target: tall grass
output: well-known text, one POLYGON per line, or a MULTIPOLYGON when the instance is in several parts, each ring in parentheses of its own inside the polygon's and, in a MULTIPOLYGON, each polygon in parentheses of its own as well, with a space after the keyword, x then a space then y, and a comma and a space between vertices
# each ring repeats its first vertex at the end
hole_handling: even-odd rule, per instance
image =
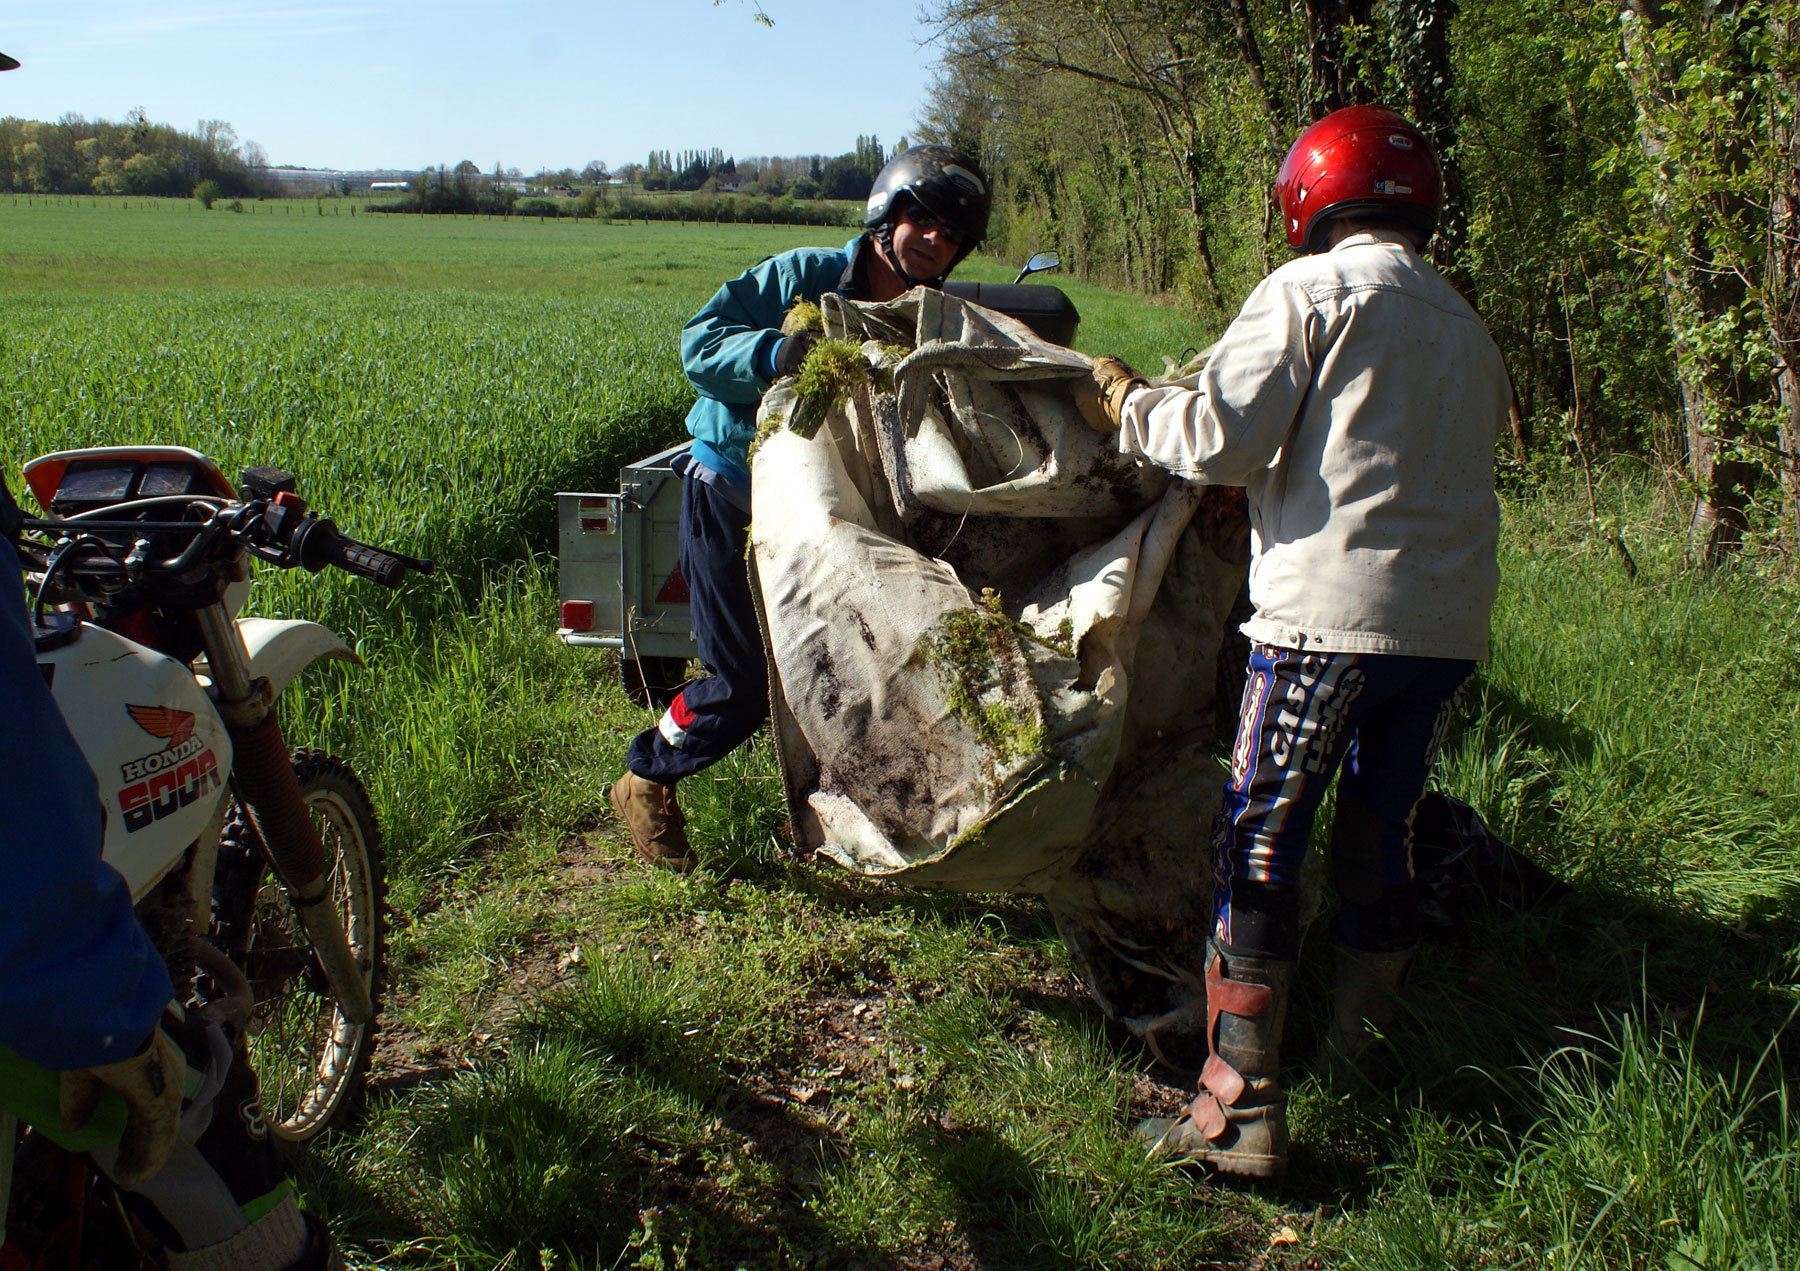
POLYGON ((1544 1101, 1541 1118, 1518 1134, 1432 1121, 1416 1114, 1402 1156, 1362 1214, 1328 1242, 1346 1266, 1384 1271, 1421 1267, 1669 1268, 1770 1271, 1800 1263, 1800 1116, 1770 1046, 1739 1069, 1717 1072, 1695 1044, 1695 1033, 1675 1028, 1647 1029, 1627 1014, 1599 1035, 1555 1053, 1533 1079, 1544 1101))

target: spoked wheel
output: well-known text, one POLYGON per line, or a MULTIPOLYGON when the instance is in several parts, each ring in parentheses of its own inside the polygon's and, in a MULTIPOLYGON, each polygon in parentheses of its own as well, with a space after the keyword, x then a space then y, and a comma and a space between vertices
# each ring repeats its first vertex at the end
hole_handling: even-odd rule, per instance
MULTIPOLYGON (((256 1002, 246 1030, 251 1062, 257 1074, 272 1135, 290 1147, 301 1147, 347 1119, 360 1104, 376 1029, 375 1021, 354 1025, 342 1015, 285 890, 271 873, 263 847, 248 817, 238 809, 225 827, 220 847, 214 941, 244 969, 256 1002)), ((330 873, 332 900, 373 999, 378 1003, 383 976, 386 883, 379 831, 367 793, 353 770, 341 760, 318 750, 298 749, 291 754, 300 793, 319 831, 330 873)))

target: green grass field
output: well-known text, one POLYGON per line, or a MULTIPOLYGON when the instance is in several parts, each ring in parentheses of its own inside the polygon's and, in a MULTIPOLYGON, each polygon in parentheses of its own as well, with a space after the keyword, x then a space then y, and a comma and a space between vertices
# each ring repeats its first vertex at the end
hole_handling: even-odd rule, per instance
MULTIPOLYGON (((868 885, 788 858, 771 754, 762 742, 682 789, 706 868, 677 878, 637 868, 602 797, 643 714, 626 703, 610 661, 555 642, 554 490, 613 487, 620 464, 679 436, 688 403, 674 333, 721 280, 773 250, 844 239, 836 230, 376 217, 96 201, 0 201, 0 459, 121 440, 191 444, 232 472, 251 462, 291 468, 313 502, 356 536, 440 559, 444 571, 393 596, 342 578, 285 578, 258 589, 256 608, 323 620, 358 645, 367 669, 316 671, 284 715, 292 741, 329 746, 363 772, 382 818, 394 879, 393 997, 377 1092, 364 1122, 307 1161, 301 1182, 361 1265, 418 1268, 1520 1268, 1780 1268, 1800 1265, 1800 1124, 1791 1018, 1800 995, 1800 590, 1770 561, 1703 578, 1681 564, 1679 492, 1625 463, 1605 470, 1598 495, 1643 567, 1633 582, 1590 530, 1589 508, 1552 482, 1508 495, 1494 657, 1442 768, 1441 783, 1574 885, 1572 895, 1536 913, 1480 912, 1462 942, 1424 950, 1394 1040, 1403 1072, 1393 1090, 1330 1092, 1310 1075, 1310 1048, 1324 1026, 1330 951, 1313 935, 1290 1031, 1294 1173, 1264 1196, 1144 1162, 1127 1130, 1167 1087, 1084 999, 1045 912, 1027 898, 933 896, 868 885)), ((1151 367, 1211 339, 1176 310, 1065 284, 1084 315, 1081 346, 1151 367)), ((1010 281, 1005 265, 975 261, 966 276, 1010 281)))

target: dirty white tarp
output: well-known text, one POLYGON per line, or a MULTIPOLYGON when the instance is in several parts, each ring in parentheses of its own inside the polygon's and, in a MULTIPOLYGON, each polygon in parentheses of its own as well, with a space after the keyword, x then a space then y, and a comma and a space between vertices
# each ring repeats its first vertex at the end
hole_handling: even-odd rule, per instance
POLYGON ((825 299, 826 335, 860 343, 875 379, 803 437, 791 380, 764 398, 762 436, 753 452, 753 550, 775 683, 775 729, 796 840, 855 872, 927 887, 1043 894, 1102 1009, 1154 1041, 1193 1023, 1211 887, 1207 837, 1223 777, 1212 747, 1219 648, 1245 577, 1249 535, 1238 491, 1204 489, 1128 461, 1078 417, 1068 386, 1090 366, 1085 356, 1041 341, 1020 323, 935 291, 919 289, 886 306, 825 299))

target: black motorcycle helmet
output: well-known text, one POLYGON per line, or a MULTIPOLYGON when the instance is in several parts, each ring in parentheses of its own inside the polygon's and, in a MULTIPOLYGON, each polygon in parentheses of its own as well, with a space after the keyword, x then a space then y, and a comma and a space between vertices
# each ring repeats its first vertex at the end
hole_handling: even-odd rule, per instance
POLYGON ((866 206, 865 225, 871 228, 889 261, 908 283, 941 281, 910 278, 894 259, 891 244, 892 224, 909 198, 946 223, 963 239, 951 269, 976 248, 986 234, 992 198, 987 180, 973 161, 945 146, 926 145, 909 148, 891 159, 876 177, 866 206))

